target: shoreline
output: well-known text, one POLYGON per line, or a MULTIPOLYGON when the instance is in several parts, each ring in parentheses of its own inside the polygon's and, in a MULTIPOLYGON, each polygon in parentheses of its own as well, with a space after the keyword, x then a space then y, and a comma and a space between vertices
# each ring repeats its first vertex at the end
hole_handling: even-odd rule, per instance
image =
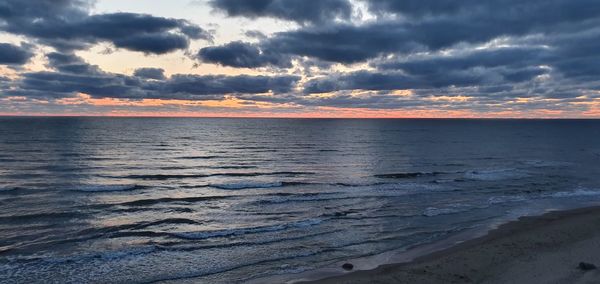
POLYGON ((319 278, 293 280, 294 283, 427 283, 536 283, 591 283, 600 279, 599 269, 584 271, 578 268, 580 262, 592 263, 600 266, 600 206, 546 212, 541 215, 521 217, 517 220, 505 223, 480 236, 435 250, 435 244, 431 244, 431 252, 403 262, 396 262, 382 265, 370 270, 351 271, 333 276, 323 275, 319 278))

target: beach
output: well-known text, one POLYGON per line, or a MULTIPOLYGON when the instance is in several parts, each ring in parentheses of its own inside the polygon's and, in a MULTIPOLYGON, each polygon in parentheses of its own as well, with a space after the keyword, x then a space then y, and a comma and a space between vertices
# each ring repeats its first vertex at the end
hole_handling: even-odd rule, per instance
POLYGON ((409 263, 384 265, 374 270, 351 272, 344 275, 311 282, 312 283, 480 283, 597 283, 600 279, 600 270, 591 268, 585 269, 579 267, 581 262, 598 265, 600 261, 600 207, 589 207, 573 210, 552 212, 536 217, 524 217, 516 221, 505 224, 491 231, 485 236, 465 242, 444 250, 420 257, 409 263))

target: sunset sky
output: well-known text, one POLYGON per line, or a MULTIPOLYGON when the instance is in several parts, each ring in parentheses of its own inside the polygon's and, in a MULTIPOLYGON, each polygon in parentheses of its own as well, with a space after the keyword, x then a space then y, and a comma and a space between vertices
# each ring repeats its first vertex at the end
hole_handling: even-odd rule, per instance
POLYGON ((600 7, 595 0, 461 0, 381 0, 377 1, 357 0, 173 0, 167 1, 145 0, 2 0, 0 4, 0 115, 228 116, 243 117, 526 117, 530 118, 579 117, 600 118, 600 7))

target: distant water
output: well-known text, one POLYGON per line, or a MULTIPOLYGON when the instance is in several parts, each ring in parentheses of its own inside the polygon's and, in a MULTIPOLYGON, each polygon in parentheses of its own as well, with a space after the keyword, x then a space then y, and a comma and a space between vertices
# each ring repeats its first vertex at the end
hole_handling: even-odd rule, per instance
POLYGON ((173 280, 212 283, 233 283, 278 274, 290 274, 325 267, 349 259, 409 248, 441 240, 466 230, 485 228, 508 217, 528 214, 532 211, 598 203, 600 199, 600 120, 370 120, 77 118, 0 118, 0 283, 141 283, 173 280))

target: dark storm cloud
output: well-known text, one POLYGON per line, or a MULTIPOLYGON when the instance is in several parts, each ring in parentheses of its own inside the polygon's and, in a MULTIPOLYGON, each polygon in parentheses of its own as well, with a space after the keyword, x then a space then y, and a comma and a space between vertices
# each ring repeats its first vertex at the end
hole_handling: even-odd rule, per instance
MULTIPOLYGON (((279 58, 348 64, 367 63, 375 69, 340 73, 321 72, 322 77, 311 78, 302 86, 305 94, 356 90, 390 91, 401 89, 423 90, 427 94, 444 94, 456 89, 474 88, 478 91, 468 92, 478 98, 494 96, 494 100, 509 100, 519 97, 577 97, 587 90, 595 90, 598 84, 592 84, 600 73, 599 61, 600 35, 600 5, 595 0, 533 0, 529 1, 511 0, 482 1, 424 0, 374 0, 365 2, 369 10, 377 16, 377 20, 358 23, 327 21, 317 25, 303 26, 294 30, 276 33, 251 44, 238 42, 203 49, 199 56, 203 61, 234 67, 259 67, 277 64, 279 58), (563 88, 535 86, 544 81, 561 81, 563 88)), ((253 10, 243 4, 235 5, 227 1, 221 1, 231 6, 231 14, 252 17, 273 17, 269 13, 247 12, 253 10)), ((350 96, 327 102, 348 102, 357 98, 350 96)), ((311 76, 311 71, 304 74, 311 76)))
POLYGON ((476 0, 464 0, 460 1, 450 0, 405 0, 401 1, 391 0, 362 0, 367 3, 371 11, 382 14, 392 12, 401 13, 404 15, 417 16, 446 14, 455 13, 463 9, 481 4, 482 1, 476 0))
POLYGON ((387 14, 395 13, 414 18, 419 18, 461 14, 464 17, 478 17, 482 15, 486 15, 490 16, 489 20, 493 21, 497 20, 519 22, 525 25, 549 23, 555 21, 573 20, 577 21, 596 16, 598 11, 597 3, 593 0, 531 0, 527 1, 513 0, 496 0, 490 1, 468 0, 455 1, 453 0, 405 0, 401 1, 393 0, 360 0, 366 2, 372 12, 387 14), (521 18, 525 15, 529 15, 529 18, 521 18))
POLYGON ((43 43, 62 50, 71 50, 85 48, 92 44, 105 41, 113 43, 116 47, 148 53, 160 54, 188 47, 190 39, 211 39, 211 35, 199 27, 184 20, 151 16, 143 14, 127 13, 118 13, 90 15, 88 11, 90 1, 72 0, 60 0, 54 1, 46 0, 23 1, 19 0, 5 0, 0 5, 0 30, 15 34, 22 35, 34 38, 43 43))
POLYGON ((164 74, 164 69, 160 68, 139 68, 134 71, 134 76, 145 79, 149 79, 162 80, 166 78, 164 74))
MULTIPOLYGON (((415 23, 379 22, 357 26, 345 24, 323 27, 306 28, 294 31, 277 33, 272 38, 262 41, 261 48, 269 52, 301 56, 307 56, 323 60, 348 64, 361 62, 384 55, 397 53, 402 54, 409 54, 414 52, 433 51, 451 47, 459 43, 481 44, 500 36, 522 36, 527 34, 521 29, 513 30, 480 24, 444 19, 427 23, 415 23)), ((532 32, 547 32, 551 29, 545 26, 537 29, 531 28, 532 32)), ((497 25, 510 25, 507 23, 500 23, 497 25)))
POLYGON ((97 98, 148 99, 182 99, 199 100, 222 99, 224 95, 235 94, 286 93, 292 91, 300 77, 286 75, 278 76, 252 76, 242 75, 236 76, 214 75, 173 75, 168 79, 164 78, 162 69, 145 68, 136 70, 132 76, 103 72, 97 66, 87 64, 80 58, 72 54, 52 53, 48 55, 48 66, 56 71, 28 72, 21 74, 21 78, 15 82, 15 88, 6 89, 1 92, 8 96, 16 96, 50 98, 71 97, 78 93, 84 93, 97 98))
POLYGON ((291 67, 291 62, 289 57, 284 55, 278 54, 266 53, 262 51, 255 45, 237 41, 239 42, 232 42, 226 45, 202 48, 198 54, 198 58, 207 63, 213 63, 231 67, 246 68, 250 68, 263 67, 271 65, 281 67, 291 67))
POLYGON ((238 16, 251 18, 268 17, 298 22, 299 23, 322 23, 338 19, 348 19, 352 14, 352 6, 348 0, 329 0, 309 1, 287 0, 254 0, 250 1, 228 0, 212 0, 209 2, 216 10, 225 12, 229 16, 238 16))
POLYGON ((470 86, 512 83, 527 81, 549 71, 539 66, 543 62, 550 62, 555 59, 545 48, 535 47, 519 47, 515 48, 504 48, 463 51, 459 54, 414 57, 400 60, 382 59, 371 64, 381 71, 362 71, 335 75, 324 78, 310 80, 305 85, 305 93, 317 93, 359 89, 366 90, 428 89, 455 86, 470 86))
MULTIPOLYGON (((411 53, 417 51, 434 51, 451 47, 459 43, 481 44, 502 36, 523 36, 540 33, 552 34, 574 31, 599 26, 600 7, 595 0, 582 0, 578 1, 564 0, 543 1, 539 0, 526 1, 508 0, 486 1, 423 1, 411 0, 409 1, 367 1, 372 10, 388 13, 393 12, 412 18, 382 19, 359 24, 339 23, 330 23, 317 26, 310 26, 291 31, 277 33, 270 38, 261 41, 258 47, 267 53, 307 56, 323 60, 348 64, 360 62, 383 55, 395 53, 411 53)), ((233 5, 242 11, 248 4, 233 5)), ((246 3, 246 1, 233 1, 237 3, 246 3)))
POLYGON ((18 46, 6 43, 0 43, 0 64, 9 65, 22 65, 27 63, 34 54, 31 50, 31 46, 25 45, 18 46))
MULTIPOLYGON (((238 43, 234 45, 249 47, 255 50, 261 50, 272 57, 279 58, 298 56, 305 56, 321 60, 349 64, 364 61, 378 56, 385 52, 391 53, 401 49, 410 50, 416 50, 419 45, 402 40, 407 37, 405 29, 399 29, 395 23, 384 24, 380 23, 363 26, 356 26, 348 24, 320 27, 308 27, 293 31, 277 33, 270 38, 264 39, 258 44, 238 43)), ((229 45, 217 47, 210 47, 203 49, 210 51, 216 50, 229 56, 210 56, 210 62, 231 66, 230 62, 243 62, 248 60, 246 53, 238 53, 229 45)), ((268 63, 262 56, 258 56, 254 53, 251 60, 262 63, 268 63)), ((208 57, 200 55, 203 60, 208 57)))
POLYGON ((600 53, 597 51, 600 50, 600 29, 594 29, 593 31, 576 34, 570 34, 563 36, 559 36, 552 38, 551 46, 555 46, 556 51, 554 52, 555 58, 551 65, 567 77, 576 78, 582 80, 591 80, 596 81, 600 73, 600 65, 595 63, 600 61, 600 53))

